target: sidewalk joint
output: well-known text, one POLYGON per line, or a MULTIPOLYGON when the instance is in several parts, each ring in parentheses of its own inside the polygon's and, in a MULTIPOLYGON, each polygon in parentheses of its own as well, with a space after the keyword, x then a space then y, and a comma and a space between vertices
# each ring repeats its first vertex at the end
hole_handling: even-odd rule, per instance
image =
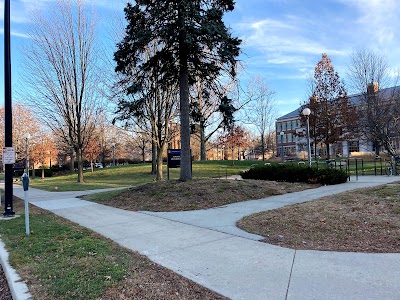
MULTIPOLYGON (((186 222, 168 218, 169 217, 164 217, 164 215, 156 215, 150 214, 145 211, 137 211, 137 213, 162 219, 169 221, 174 222, 181 224, 198 228, 212 231, 228 235, 234 237, 242 238, 247 240, 254 241, 260 241, 258 240, 252 239, 248 237, 246 237, 232 233, 227 232, 220 230, 216 229, 219 227, 216 228, 213 228, 197 225, 189 223, 186 223, 186 222)), ((232 225, 227 225, 225 226, 218 226, 221 227, 228 227, 232 225)))
POLYGON ((285 300, 289 299, 288 298, 288 294, 290 286, 291 279, 294 265, 296 254, 297 250, 295 248, 294 252, 291 268, 289 276, 288 284, 286 293, 285 298, 285 300))

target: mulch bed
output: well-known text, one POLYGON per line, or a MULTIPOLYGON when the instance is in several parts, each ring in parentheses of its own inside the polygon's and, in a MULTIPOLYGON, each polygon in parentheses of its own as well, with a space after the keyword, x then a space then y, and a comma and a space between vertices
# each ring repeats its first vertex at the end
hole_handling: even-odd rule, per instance
POLYGON ((400 253, 400 184, 392 184, 384 186, 343 193, 322 198, 314 201, 298 204, 260 213, 244 218, 238 222, 238 226, 246 231, 264 236, 264 242, 295 249, 377 253, 400 253))
POLYGON ((12 296, 9 288, 8 283, 1 265, 0 266, 0 300, 12 300, 12 296))
POLYGON ((180 211, 206 209, 243 201, 247 200, 264 198, 265 197, 300 191, 320 186, 313 184, 280 182, 257 180, 232 180, 210 179, 194 180, 185 182, 175 181, 160 181, 129 189, 121 194, 108 200, 102 200, 100 203, 118 208, 136 211, 140 210, 153 211, 180 211))

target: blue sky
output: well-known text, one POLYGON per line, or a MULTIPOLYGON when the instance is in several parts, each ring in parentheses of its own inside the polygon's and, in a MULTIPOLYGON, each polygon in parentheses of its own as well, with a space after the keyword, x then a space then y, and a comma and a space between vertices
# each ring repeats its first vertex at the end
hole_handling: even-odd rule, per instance
MULTIPOLYGON (((312 74, 315 66, 320 59, 322 53, 326 53, 331 57, 334 67, 345 81, 349 57, 354 50, 362 48, 373 49, 388 57, 389 65, 394 68, 399 67, 398 59, 400 55, 400 38, 396 31, 400 26, 400 5, 399 0, 237 0, 234 12, 228 14, 225 19, 235 35, 243 39, 243 53, 240 58, 246 67, 239 76, 244 83, 253 75, 259 75, 265 77, 276 94, 278 116, 294 110, 307 96, 308 88, 307 77, 312 74)), ((32 9, 39 8, 45 9, 53 0, 11 0, 12 57, 13 81, 20 83, 20 75, 23 70, 21 63, 21 46, 29 42, 25 31, 30 22, 29 14, 32 9)), ((103 26, 115 17, 123 15, 123 0, 93 0, 103 26)), ((1 50, 0 93, 2 101, 4 97, 3 82, 3 38, 4 0, 0 1, 0 31, 2 43, 1 50)), ((101 35, 109 37, 109 33, 100 30, 101 35)))

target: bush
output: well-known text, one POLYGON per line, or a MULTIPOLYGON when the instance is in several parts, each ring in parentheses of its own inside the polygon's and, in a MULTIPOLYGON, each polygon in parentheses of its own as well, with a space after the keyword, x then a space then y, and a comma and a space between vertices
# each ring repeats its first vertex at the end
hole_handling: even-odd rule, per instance
POLYGON ((242 171, 240 174, 243 179, 269 180, 272 181, 298 182, 313 183, 318 183, 324 185, 330 185, 344 183, 347 181, 348 176, 346 172, 342 170, 332 169, 329 168, 325 169, 321 169, 311 168, 307 166, 289 165, 267 165, 265 166, 255 166, 246 171, 242 171))
MULTIPOLYGON (((47 177, 52 177, 53 175, 53 171, 50 169, 44 169, 44 176, 47 177)), ((42 175, 42 169, 36 169, 35 167, 35 177, 41 177, 42 175)), ((29 170, 30 177, 32 177, 32 170, 29 170)))

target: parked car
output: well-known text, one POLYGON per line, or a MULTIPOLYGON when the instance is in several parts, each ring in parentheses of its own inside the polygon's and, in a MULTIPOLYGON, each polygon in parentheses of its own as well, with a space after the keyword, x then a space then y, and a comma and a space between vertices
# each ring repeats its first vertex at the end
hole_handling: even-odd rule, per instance
POLYGON ((94 163, 94 167, 97 168, 103 168, 103 167, 102 163, 94 163))

